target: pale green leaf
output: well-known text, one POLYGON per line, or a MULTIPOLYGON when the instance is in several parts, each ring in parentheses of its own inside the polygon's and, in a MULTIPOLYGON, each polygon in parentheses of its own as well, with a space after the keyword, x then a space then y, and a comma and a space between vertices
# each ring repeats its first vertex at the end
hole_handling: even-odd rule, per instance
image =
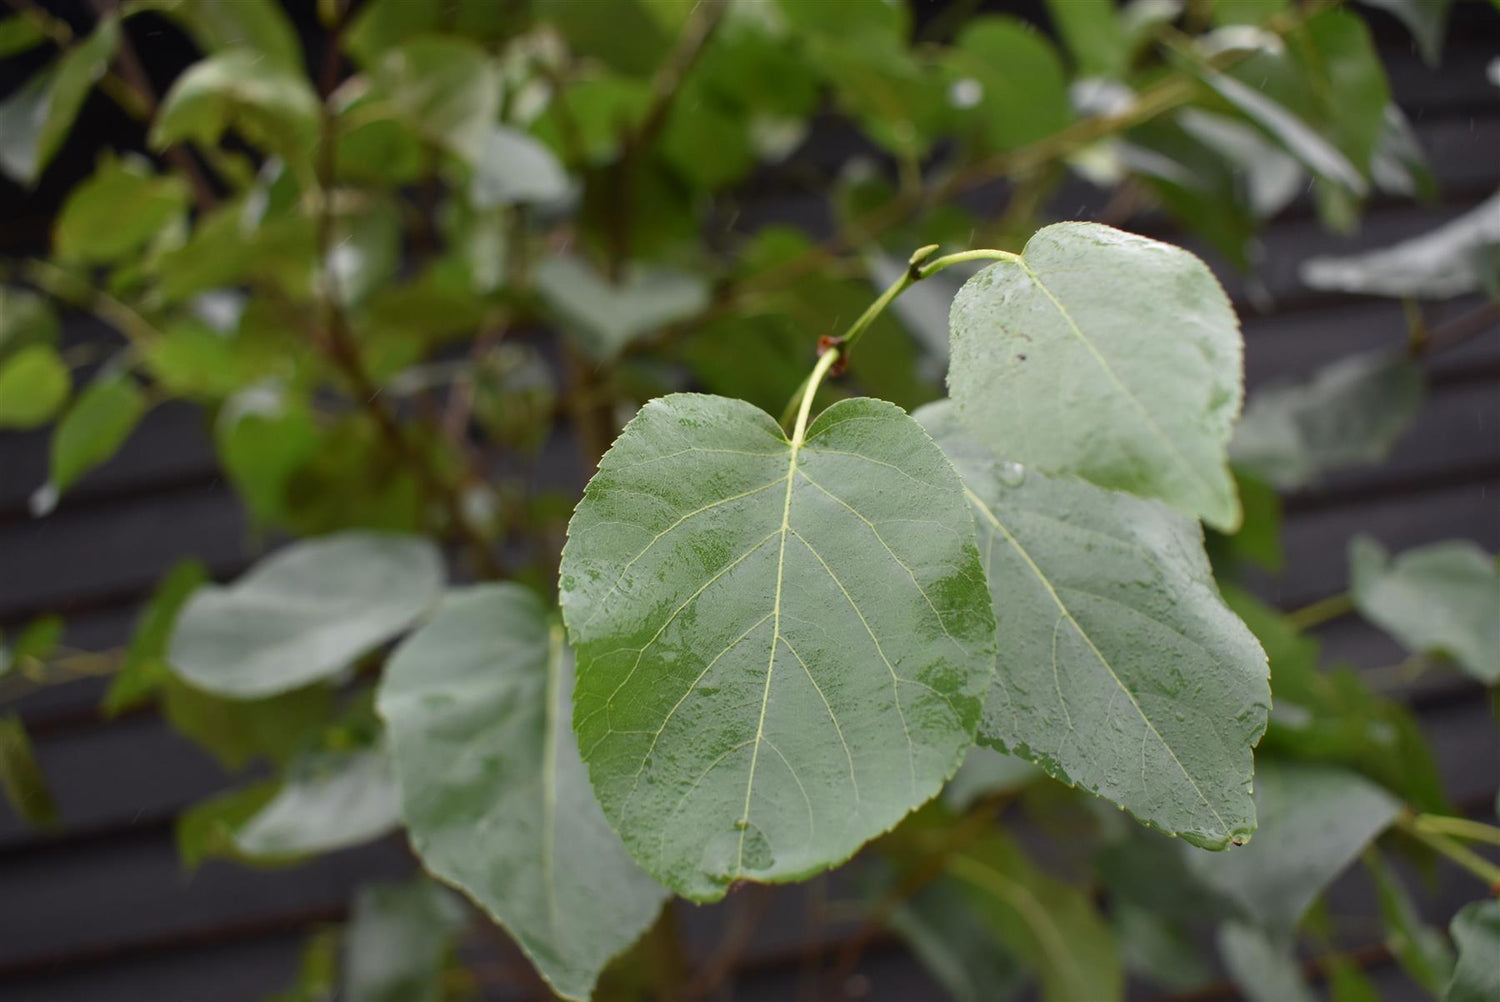
POLYGON ((1261 827, 1252 843, 1221 856, 1209 856, 1183 846, 1182 857, 1195 878, 1230 902, 1247 921, 1273 935, 1291 935, 1313 901, 1397 816, 1402 806, 1394 796, 1355 773, 1325 766, 1263 761, 1257 767, 1255 797, 1261 827))
POLYGON ((636 338, 701 312, 709 303, 709 289, 702 277, 679 271, 660 268, 630 269, 620 284, 612 283, 580 257, 569 255, 548 258, 536 269, 536 289, 592 357, 611 358, 636 338))
POLYGON ((60 494, 85 473, 110 458, 126 440, 146 411, 147 401, 144 394, 129 376, 117 375, 99 379, 79 394, 58 424, 52 437, 50 484, 60 494))
POLYGON ((1256 824, 1251 799, 1252 748, 1265 729, 1270 697, 1265 656, 1249 630, 1225 607, 1214 584, 1197 524, 1159 503, 1062 478, 1050 478, 993 456, 960 426, 950 403, 924 407, 917 417, 948 454, 967 484, 989 582, 1000 641, 1000 656, 979 739, 1036 762, 1052 776, 1121 804, 1144 823, 1209 849, 1248 839, 1256 824))
POLYGON ((1304 980, 1295 952, 1295 945, 1290 935, 1278 935, 1248 924, 1231 920, 1220 927, 1217 938, 1219 953, 1233 980, 1244 992, 1249 1002, 1317 1002, 1317 996, 1304 980))
POLYGON ((604 458, 572 520, 561 569, 562 608, 580 659, 573 717, 595 792, 637 862, 668 886, 695 900, 717 900, 734 881, 790 882, 838 863, 939 790, 971 744, 993 673, 993 620, 960 483, 942 454, 915 422, 893 405, 865 398, 840 401, 822 413, 799 441, 790 442, 770 416, 743 401, 679 393, 646 404, 604 458))
POLYGON ((234 832, 233 841, 239 852, 249 857, 289 857, 329 852, 361 844, 392 831, 399 824, 398 796, 390 761, 382 747, 349 750, 309 752, 293 760, 277 794, 234 832))
POLYGON ((1348 356, 1312 373, 1308 380, 1267 386, 1252 395, 1231 442, 1230 454, 1236 466, 1256 474, 1282 491, 1308 486, 1330 471, 1380 462, 1411 425, 1425 399, 1425 381, 1421 367, 1403 353, 1376 351, 1348 356))
POLYGON ((138 250, 185 210, 189 196, 186 183, 177 177, 154 175, 149 163, 137 157, 107 159, 92 176, 73 190, 65 202, 54 231, 54 249, 59 257, 90 263, 117 261, 138 250))
POLYGON ((0 718, 0 789, 18 815, 34 826, 43 827, 55 825, 59 819, 58 809, 39 765, 23 723, 18 715, 8 714, 0 718))
POLYGON ((68 50, 52 65, 38 72, 0 104, 0 170, 22 184, 33 184, 61 146, 93 84, 106 72, 119 40, 119 21, 112 15, 101 19, 92 33, 81 43, 68 50))
POLYGON ((1474 209, 1430 232, 1383 249, 1346 256, 1313 257, 1300 266, 1302 282, 1316 289, 1407 298, 1448 299, 1480 290, 1484 255, 1500 245, 1500 194, 1494 195, 1474 209))
POLYGON ((1500 573, 1494 558, 1470 541, 1441 542, 1406 551, 1391 561, 1381 544, 1363 535, 1350 543, 1350 596, 1362 616, 1383 628, 1414 653, 1439 653, 1452 658, 1467 672, 1488 686, 1500 683, 1500 573))
POLYGON ((178 673, 203 690, 233 697, 264 696, 284 692, 336 674, 363 654, 403 632, 434 606, 443 583, 442 560, 434 544, 422 538, 353 530, 333 536, 296 543, 264 559, 232 585, 205 587, 196 592, 179 615, 167 658, 178 673))
POLYGON ((46 423, 67 400, 71 385, 69 370, 54 348, 45 344, 35 344, 18 351, 0 363, 0 428, 31 428, 46 423))
POLYGON ((1457 965, 1442 1002, 1491 1002, 1500 995, 1500 902, 1492 899, 1473 902, 1459 911, 1450 925, 1450 931, 1458 951, 1457 965))
POLYGON ((550 150, 530 135, 506 127, 496 126, 488 131, 474 165, 469 188, 469 199, 475 208, 486 209, 521 203, 544 203, 560 201, 570 195, 570 183, 560 164, 550 150))
POLYGON ((1008 837, 997 831, 965 850, 947 857, 944 872, 960 884, 967 899, 990 925, 996 936, 1039 977, 1045 1002, 1105 1002, 1123 998, 1124 980, 1114 936, 1085 891, 1048 876, 1008 837))
POLYGON ((499 110, 501 83, 496 64, 479 44, 469 39, 433 35, 414 38, 384 52, 371 73, 376 93, 389 101, 401 119, 422 136, 476 165, 486 156, 486 146, 495 132, 499 110))
POLYGON ((465 925, 466 916, 461 903, 448 891, 421 877, 407 884, 383 884, 366 886, 356 895, 345 935, 343 999, 347 1002, 441 1002, 444 996, 440 977, 455 934, 465 925))
POLYGON ((255 145, 277 153, 291 163, 309 163, 317 141, 320 124, 320 102, 301 70, 280 66, 251 49, 231 48, 196 63, 178 77, 164 99, 151 133, 151 142, 157 150, 188 140, 214 146, 227 129, 234 128, 255 145))
POLYGON ((518 585, 482 585, 451 593, 433 620, 402 645, 390 661, 380 689, 378 707, 387 724, 402 794, 402 809, 415 849, 431 872, 463 889, 509 930, 552 987, 566 998, 587 999, 607 961, 630 945, 653 921, 667 894, 633 864, 593 797, 568 719, 573 663, 559 625, 550 625, 539 600, 518 585))
POLYGON ((1189 934, 1187 924, 1125 899, 1111 901, 1110 910, 1122 958, 1127 969, 1164 988, 1180 994, 1203 988, 1214 980, 1214 969, 1198 945, 1189 934))
POLYGON ((1041 229, 1028 243, 1022 257, 989 266, 964 285, 952 304, 949 388, 962 420, 981 441, 1005 450, 1006 458, 1048 473, 1068 473, 1104 486, 1162 499, 1231 532, 1241 517, 1224 451, 1242 399, 1242 343, 1236 318, 1225 294, 1205 264, 1184 250, 1093 223, 1061 223, 1041 229))
POLYGON ((1016 958, 998 942, 985 921, 965 897, 962 888, 954 879, 942 879, 929 884, 893 913, 889 921, 890 928, 902 937, 933 978, 947 990, 954 1002, 997 1002, 1014 994, 1021 984, 1021 972, 1016 958))

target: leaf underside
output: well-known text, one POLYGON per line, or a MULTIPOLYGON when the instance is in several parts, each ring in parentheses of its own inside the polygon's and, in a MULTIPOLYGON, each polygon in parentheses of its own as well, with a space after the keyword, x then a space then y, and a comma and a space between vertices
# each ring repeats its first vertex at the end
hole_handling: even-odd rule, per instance
POLYGON ((770 416, 741 400, 678 393, 647 404, 607 454, 571 521, 561 572, 563 613, 580 658, 573 720, 596 794, 636 861, 674 890, 696 900, 716 900, 735 880, 792 881, 838 863, 938 791, 971 743, 993 670, 993 621, 969 518, 954 471, 921 428, 896 406, 872 399, 841 400, 815 419, 802 442, 790 443, 770 416))

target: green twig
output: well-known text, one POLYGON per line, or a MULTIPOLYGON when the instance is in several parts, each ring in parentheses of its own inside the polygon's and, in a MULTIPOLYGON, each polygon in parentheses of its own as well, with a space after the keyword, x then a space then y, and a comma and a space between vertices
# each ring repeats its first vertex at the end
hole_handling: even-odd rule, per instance
POLYGON ((1287 613, 1285 617, 1290 626, 1299 631, 1304 631, 1353 612, 1354 606, 1351 597, 1346 593, 1341 593, 1323 599, 1287 613))
POLYGON ((1439 835, 1500 846, 1500 828, 1466 818, 1428 814, 1420 814, 1415 817, 1413 822, 1416 827, 1439 835))
MULTIPOLYGON (((1494 893, 1500 896, 1500 867, 1467 848, 1446 834, 1431 829, 1432 820, 1439 816, 1404 813, 1397 818, 1396 825, 1402 831, 1445 857, 1484 883, 1494 893)), ((1446 824, 1458 819, 1449 818, 1443 820, 1446 824)))

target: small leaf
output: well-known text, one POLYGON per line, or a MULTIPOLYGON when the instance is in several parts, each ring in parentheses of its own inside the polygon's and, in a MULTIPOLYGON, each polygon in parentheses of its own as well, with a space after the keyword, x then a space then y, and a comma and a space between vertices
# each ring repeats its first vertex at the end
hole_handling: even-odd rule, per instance
POLYGON ((107 159, 93 175, 73 190, 63 207, 54 232, 54 250, 60 258, 93 263, 117 261, 138 250, 185 210, 189 196, 186 183, 177 177, 155 175, 146 161, 135 158, 107 159))
POLYGON ((263 758, 277 765, 287 762, 325 722, 333 706, 333 688, 326 684, 313 685, 261 699, 226 699, 194 687, 170 673, 161 683, 161 707, 163 715, 174 730, 198 744, 226 769, 235 772, 263 758))
POLYGON ((1281 491, 1307 487, 1329 471, 1381 462, 1415 419, 1425 398, 1425 381, 1421 367, 1404 354, 1378 351, 1346 356, 1312 374, 1308 381, 1267 386, 1252 396, 1229 448, 1235 465, 1261 477, 1281 491))
POLYGON ((866 398, 840 401, 820 414, 800 440, 790 442, 770 416, 740 400, 676 393, 646 404, 607 453, 572 518, 561 570, 562 607, 580 661, 573 718, 596 795, 636 861, 669 887, 694 900, 715 900, 735 881, 790 882, 837 864, 938 791, 971 744, 993 671, 993 620, 960 483, 942 454, 915 422, 892 404, 866 398))
POLYGON ((206 586, 195 593, 178 618, 167 658, 178 673, 205 691, 241 698, 279 694, 340 672, 361 655, 402 633, 427 612, 437 600, 444 579, 441 558, 433 544, 422 538, 353 530, 334 536, 296 543, 264 559, 231 586, 206 586))
POLYGON ((565 998, 588 999, 603 967, 650 926, 667 894, 632 863, 593 797, 567 717, 572 687, 572 660, 558 626, 550 626, 538 599, 518 585, 482 585, 451 593, 433 620, 404 643, 389 662, 378 696, 379 713, 386 719, 402 793, 402 809, 415 849, 431 872, 463 889, 510 931, 548 983, 565 998))
POLYGON ((27 50, 46 41, 48 36, 33 18, 21 15, 15 15, 0 20, 0 56, 6 56, 27 50))
POLYGON ((180 610, 194 591, 208 580, 207 572, 200 562, 190 559, 176 564, 162 580, 147 606, 138 618, 120 670, 115 675, 101 702, 101 708, 107 719, 143 704, 158 692, 169 673, 164 657, 170 634, 180 610))
POLYGON ((1392 562, 1378 542, 1362 535, 1350 543, 1350 596, 1362 616, 1391 634, 1413 653, 1439 653, 1450 657, 1471 675, 1488 686, 1500 683, 1500 583, 1500 571, 1494 558, 1469 541, 1452 541, 1432 544, 1404 552, 1392 562))
POLYGON ((58 808, 47 785, 46 780, 35 758, 31 743, 19 715, 9 714, 0 718, 0 786, 16 813, 33 826, 48 827, 56 825, 59 820, 58 808))
POLYGON ((29 290, 0 286, 0 362, 25 347, 38 344, 53 345, 58 341, 59 324, 55 313, 45 299, 29 290))
POLYGON ((547 258, 536 271, 536 289, 593 358, 606 359, 615 355, 636 338, 701 312, 709 303, 708 285, 699 276, 668 269, 634 269, 618 285, 610 282, 579 257, 570 255, 547 258))
POLYGON ((1031 238, 1021 258, 990 265, 964 285, 952 305, 949 389, 962 420, 981 442, 1005 448, 1006 458, 1047 473, 1069 473, 1103 486, 1162 499, 1227 531, 1237 527, 1241 514, 1224 453, 1242 398, 1242 346, 1237 320, 1225 294, 1204 263, 1184 250, 1092 223, 1062 223, 1044 228, 1031 238))
POLYGON ((365 843, 394 830, 399 823, 398 794, 389 759, 382 748, 310 752, 293 759, 284 782, 273 798, 235 830, 232 841, 237 850, 247 857, 282 858, 326 853, 365 843))
POLYGON ((1454 953, 1447 939, 1440 930, 1427 924, 1399 879, 1377 850, 1372 848, 1366 855, 1366 862, 1374 877, 1381 914, 1385 928, 1385 944, 1407 975, 1434 998, 1440 998, 1444 989, 1452 978, 1455 966, 1454 953))
POLYGON ((0 104, 0 170, 21 184, 32 185, 60 148, 93 84, 106 72, 119 40, 119 21, 115 15, 103 17, 87 39, 67 51, 52 65, 38 72, 0 104))
POLYGON ((1302 263, 1299 273, 1304 283, 1316 289, 1407 298, 1447 299, 1481 290, 1484 253, 1500 245, 1500 194, 1495 194, 1474 209, 1428 233, 1398 243, 1384 249, 1346 256, 1317 256, 1302 263))
POLYGON ((1261 826, 1252 844, 1220 856, 1208 856, 1183 846, 1181 857, 1197 879, 1234 905, 1244 918, 1271 936, 1291 935, 1313 901, 1399 814, 1401 803, 1389 793, 1355 773, 1334 768, 1263 760, 1257 767, 1255 798, 1261 826))
POLYGON ((261 782, 251 786, 222 792, 196 803, 178 815, 174 827, 174 838, 180 863, 189 872, 196 870, 203 862, 213 858, 233 859, 237 861, 263 863, 242 859, 235 846, 234 831, 264 807, 277 792, 276 782, 261 782))
POLYGON ((917 416, 965 478, 984 558, 1002 650, 979 739, 1039 764, 1051 775, 1120 804, 1145 823, 1212 850, 1249 837, 1256 824, 1251 800, 1252 748, 1264 730, 1270 696, 1264 655, 1253 637, 1219 599, 1195 523, 1158 503, 1064 479, 1053 479, 994 457, 960 427, 950 403, 924 407, 917 416))
POLYGON ((345 936, 343 997, 349 1002, 439 1002, 444 996, 441 980, 444 962, 456 933, 464 926, 467 917, 461 904, 452 893, 421 877, 408 883, 367 885, 356 895, 345 936))
POLYGON ((60 494, 87 472, 112 457, 129 436, 145 412, 147 405, 145 396, 132 379, 124 374, 100 378, 80 393, 58 424, 52 437, 50 484, 60 494))
POLYGON ((486 209, 515 204, 557 202, 567 198, 572 188, 560 164, 550 150, 530 135, 498 125, 488 131, 474 166, 469 188, 469 200, 475 208, 486 209))
POLYGON ((1317 997, 1304 980, 1295 952, 1295 943, 1290 935, 1278 935, 1242 922, 1230 921, 1220 927, 1217 938, 1219 952, 1232 979, 1244 992, 1249 1002, 1317 1002, 1317 997))
POLYGON ((1453 977, 1443 996, 1443 1002, 1492 1002, 1500 993, 1500 935, 1500 902, 1492 899, 1470 903, 1459 911, 1450 925, 1450 931, 1458 951, 1458 958, 1453 977))
POLYGON ((307 163, 319 134, 320 102, 299 69, 279 66, 253 50, 237 48, 226 50, 194 64, 178 78, 165 96, 151 133, 152 147, 160 149, 188 140, 214 146, 227 129, 237 129, 253 144, 278 153, 290 163, 307 163))
POLYGON ((66 402, 71 386, 71 377, 66 365, 50 345, 35 344, 18 351, 0 363, 0 428, 33 428, 46 423, 66 402))

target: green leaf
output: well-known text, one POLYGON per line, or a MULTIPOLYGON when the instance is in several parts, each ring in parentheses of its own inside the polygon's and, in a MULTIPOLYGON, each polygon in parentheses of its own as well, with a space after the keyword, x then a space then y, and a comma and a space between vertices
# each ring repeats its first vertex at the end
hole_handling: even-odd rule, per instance
POLYGON ((942 454, 915 422, 892 404, 865 398, 841 401, 824 411, 797 441, 789 441, 768 414, 738 400, 677 393, 645 405, 603 459, 571 521, 561 569, 562 608, 580 660, 573 718, 596 795, 636 861, 665 884, 693 900, 717 900, 735 880, 794 881, 838 863, 938 791, 970 747, 993 671, 993 621, 959 481, 942 454))
POLYGON ((293 760, 283 783, 275 796, 234 832, 233 839, 236 849, 245 856, 277 858, 321 854, 365 843, 392 831, 399 824, 398 795, 388 756, 379 748, 309 752, 293 760))
POLYGON ((356 895, 346 936, 344 957, 345 999, 349 1002, 441 1002, 444 996, 440 978, 454 936, 466 923, 465 911, 453 894, 422 877, 409 883, 368 885, 356 895))
POLYGON ((141 705, 158 692, 169 673, 164 657, 171 630, 182 607, 193 592, 208 580, 207 570, 198 560, 189 559, 176 564, 163 579, 137 621, 120 670, 116 673, 101 702, 101 710, 108 719, 141 705))
POLYGON ((334 1002, 338 998, 337 989, 341 931, 336 927, 316 927, 304 942, 296 980, 291 986, 266 998, 263 1002, 334 1002))
POLYGON ((215 0, 167 0, 152 4, 181 25, 201 49, 210 54, 236 48, 252 50, 279 69, 301 71, 303 64, 302 45, 282 6, 274 0, 236 0, 228 4, 215 0))
POLYGON ((82 42, 67 51, 52 65, 38 72, 0 104, 0 170, 21 184, 29 185, 35 182, 61 146, 91 87, 106 72, 119 40, 119 19, 111 15, 101 19, 93 32, 82 42))
POLYGON ((1263 478, 1281 491, 1307 487, 1329 471, 1381 462, 1415 419, 1425 398, 1425 380, 1421 367, 1405 354, 1379 350, 1348 356, 1314 372, 1306 381, 1268 386, 1252 394, 1229 451, 1236 466, 1263 478))
POLYGON ((1447 299, 1481 290, 1483 257, 1500 245, 1500 194, 1496 194, 1474 209, 1432 231, 1383 249, 1346 256, 1324 256, 1311 258, 1300 265, 1300 277, 1309 287, 1325 290, 1406 298, 1447 299))
POLYGON ((180 612, 167 657, 178 674, 206 691, 239 698, 273 695, 335 675, 368 651, 405 631, 434 606, 443 584, 442 559, 435 546, 426 539, 381 533, 352 531, 333 536, 295 543, 264 559, 232 585, 200 588, 180 612))
POLYGON ((50 485, 59 493, 63 492, 85 473, 109 459, 127 439, 147 409, 147 399, 130 376, 114 375, 97 380, 79 394, 58 424, 52 437, 50 485))
POLYGON ((272 524, 284 516, 287 487, 298 469, 317 454, 320 439, 314 419, 306 406, 280 392, 250 388, 229 399, 221 410, 215 423, 215 440, 221 464, 240 497, 258 522, 272 524))
POLYGON ((1043 138, 1067 126, 1074 117, 1067 98, 1067 80, 1060 60, 1045 36, 1016 17, 986 16, 970 19, 945 57, 952 93, 967 93, 963 103, 974 105, 965 115, 972 115, 982 133, 984 148, 995 151, 1012 150, 1043 138))
POLYGON ((189 872, 196 870, 203 862, 213 858, 231 859, 242 862, 265 863, 243 859, 237 851, 233 832, 264 807, 277 792, 276 782, 262 782, 247 787, 226 791, 200 801, 178 815, 174 827, 174 838, 180 863, 189 872))
POLYGON ((1086 892, 1048 876, 1008 837, 996 831, 968 849, 947 858, 944 872, 959 883, 968 899, 990 925, 996 936, 1039 977, 1046 1002, 1104 1002, 1123 998, 1123 974, 1113 936, 1086 892))
POLYGON ((1495 963, 1500 956, 1500 902, 1493 899, 1473 902, 1459 911, 1450 925, 1450 931, 1458 951, 1457 965, 1442 1002, 1489 1002, 1500 994, 1500 964, 1495 963))
POLYGON ((997 1002, 1014 994, 1022 982, 1016 957, 999 944, 987 924, 965 897, 962 887, 953 879, 943 879, 930 884, 898 908, 889 919, 890 928, 904 939, 929 973, 949 994, 954 1002, 997 1002))
POLYGON ((1453 976, 1455 961, 1453 950, 1441 931, 1427 924, 1396 875, 1377 850, 1372 848, 1366 855, 1365 860, 1374 878, 1385 931, 1385 944, 1407 975, 1434 998, 1440 998, 1445 987, 1453 976))
POLYGON ((1382 997, 1376 986, 1359 966, 1346 955, 1336 953, 1327 955, 1325 960, 1330 1002, 1382 1002, 1382 997))
POLYGON ((161 698, 162 713, 174 730, 198 744, 228 770, 237 771, 257 760, 266 759, 278 765, 286 762, 318 728, 324 725, 333 705, 333 688, 328 685, 313 685, 261 699, 225 699, 197 688, 169 673, 162 683, 161 698))
POLYGON ((977 745, 968 751, 963 763, 945 787, 942 794, 942 802, 955 812, 964 812, 983 797, 1018 790, 1037 778, 1041 772, 1036 765, 1025 759, 998 751, 983 745, 977 745))
POLYGON ((1093 223, 1061 223, 1041 229, 1028 243, 1021 258, 991 264, 965 284, 952 304, 949 389, 962 420, 982 442, 1005 448, 1006 458, 1044 472, 1073 474, 1102 486, 1162 499, 1231 532, 1241 517, 1224 451, 1242 399, 1242 344, 1234 311, 1207 266, 1184 250, 1093 223))
POLYGON ((536 270, 536 289, 593 358, 610 359, 636 338, 701 312, 710 302, 707 283, 699 276, 668 269, 633 268, 619 285, 611 283, 579 256, 567 255, 548 258, 536 270))
POLYGON ((0 286, 0 363, 24 347, 38 344, 51 345, 57 343, 59 328, 57 316, 45 299, 29 290, 0 286))
POLYGON ((36 21, 29 17, 21 15, 15 15, 0 20, 0 56, 6 56, 27 50, 46 41, 48 37, 36 21))
POLYGON ((1001 646, 995 682, 979 732, 982 741, 1038 763, 1050 775, 1116 802, 1147 824, 1211 850, 1247 839, 1256 826, 1251 799, 1252 748, 1265 729, 1270 698, 1265 657, 1250 631, 1226 608, 1217 593, 1196 524, 1156 502, 1104 490, 1076 480, 1048 477, 994 457, 959 425, 953 405, 938 402, 916 415, 953 461, 965 481, 981 543, 1001 646))
POLYGON ((1128 68, 1129 50, 1115 0, 1047 0, 1047 11, 1073 58, 1079 76, 1099 76, 1121 78, 1128 68))
POLYGON ((1317 997, 1304 980, 1295 952, 1295 945, 1290 935, 1274 934, 1258 927, 1231 920, 1220 927, 1217 938, 1219 952, 1232 979, 1244 992, 1249 1002, 1317 1002, 1317 997))
POLYGON ((1181 854, 1188 868, 1198 880, 1233 904, 1245 919, 1272 936, 1290 936, 1313 901, 1397 816, 1402 806, 1394 796, 1355 773, 1335 768, 1262 760, 1257 766, 1255 799, 1261 826, 1252 844, 1220 856, 1208 856, 1184 846, 1181 854))
POLYGON ((140 249, 185 210, 190 196, 185 182, 174 176, 157 176, 143 158, 109 158, 87 180, 74 189, 65 202, 54 232, 54 250, 60 258, 92 263, 117 261, 140 249))
POLYGON ((570 50, 576 55, 594 58, 621 72, 644 77, 652 75, 670 52, 679 20, 668 13, 686 11, 685 5, 662 4, 644 0, 616 0, 610 6, 609 17, 600 17, 598 11, 569 0, 537 0, 534 6, 536 15, 551 23, 566 41, 570 50))
POLYGON ((1467 672, 1488 686, 1500 683, 1500 587, 1500 571, 1494 558, 1469 541, 1441 542, 1406 551, 1391 562, 1385 549, 1371 537, 1359 536, 1350 543, 1350 596, 1362 616, 1388 632, 1413 653, 1438 653, 1452 658, 1467 672))
POLYGON ((16 813, 33 826, 49 828, 59 822, 58 809, 35 757, 31 744, 20 717, 14 713, 0 717, 0 786, 16 813))
POLYGON ((71 387, 71 373, 54 348, 45 344, 35 344, 22 349, 0 362, 0 428, 31 428, 47 423, 66 401, 71 387))
POLYGON ((404 643, 390 661, 379 692, 378 710, 387 722, 402 794, 402 809, 415 849, 431 872, 463 889, 509 930, 549 984, 566 998, 587 999, 608 960, 629 946, 653 921, 667 895, 629 859, 593 796, 566 716, 572 688, 572 661, 558 625, 550 625, 538 599, 519 585, 481 585, 451 593, 433 620, 404 643))
POLYGON ((228 129, 234 128, 255 146, 277 153, 292 164, 308 164, 318 138, 320 126, 320 102, 301 71, 273 63, 254 50, 237 48, 221 52, 194 64, 177 79, 164 98, 150 136, 153 148, 162 149, 185 140, 213 146, 228 129))
POLYGON ((496 64, 479 44, 468 39, 432 35, 408 40, 384 53, 371 72, 375 92, 390 101, 399 118, 424 137, 477 166, 486 156, 486 148, 497 128, 501 83, 496 64))
POLYGON ((497 125, 487 132, 474 166, 469 188, 469 200, 476 209, 486 209, 515 204, 556 202, 565 199, 571 191, 570 183, 559 162, 548 148, 528 134, 497 125))
POLYGON ((1205 987, 1214 980, 1214 969, 1188 932, 1185 924, 1126 900, 1111 901, 1111 912, 1122 958, 1127 970, 1141 975, 1153 983, 1176 993, 1188 993, 1205 987))
POLYGON ((1361 0, 1368 6, 1384 9, 1402 21, 1413 37, 1424 61, 1431 67, 1436 67, 1440 63, 1450 4, 1450 0, 1361 0))

